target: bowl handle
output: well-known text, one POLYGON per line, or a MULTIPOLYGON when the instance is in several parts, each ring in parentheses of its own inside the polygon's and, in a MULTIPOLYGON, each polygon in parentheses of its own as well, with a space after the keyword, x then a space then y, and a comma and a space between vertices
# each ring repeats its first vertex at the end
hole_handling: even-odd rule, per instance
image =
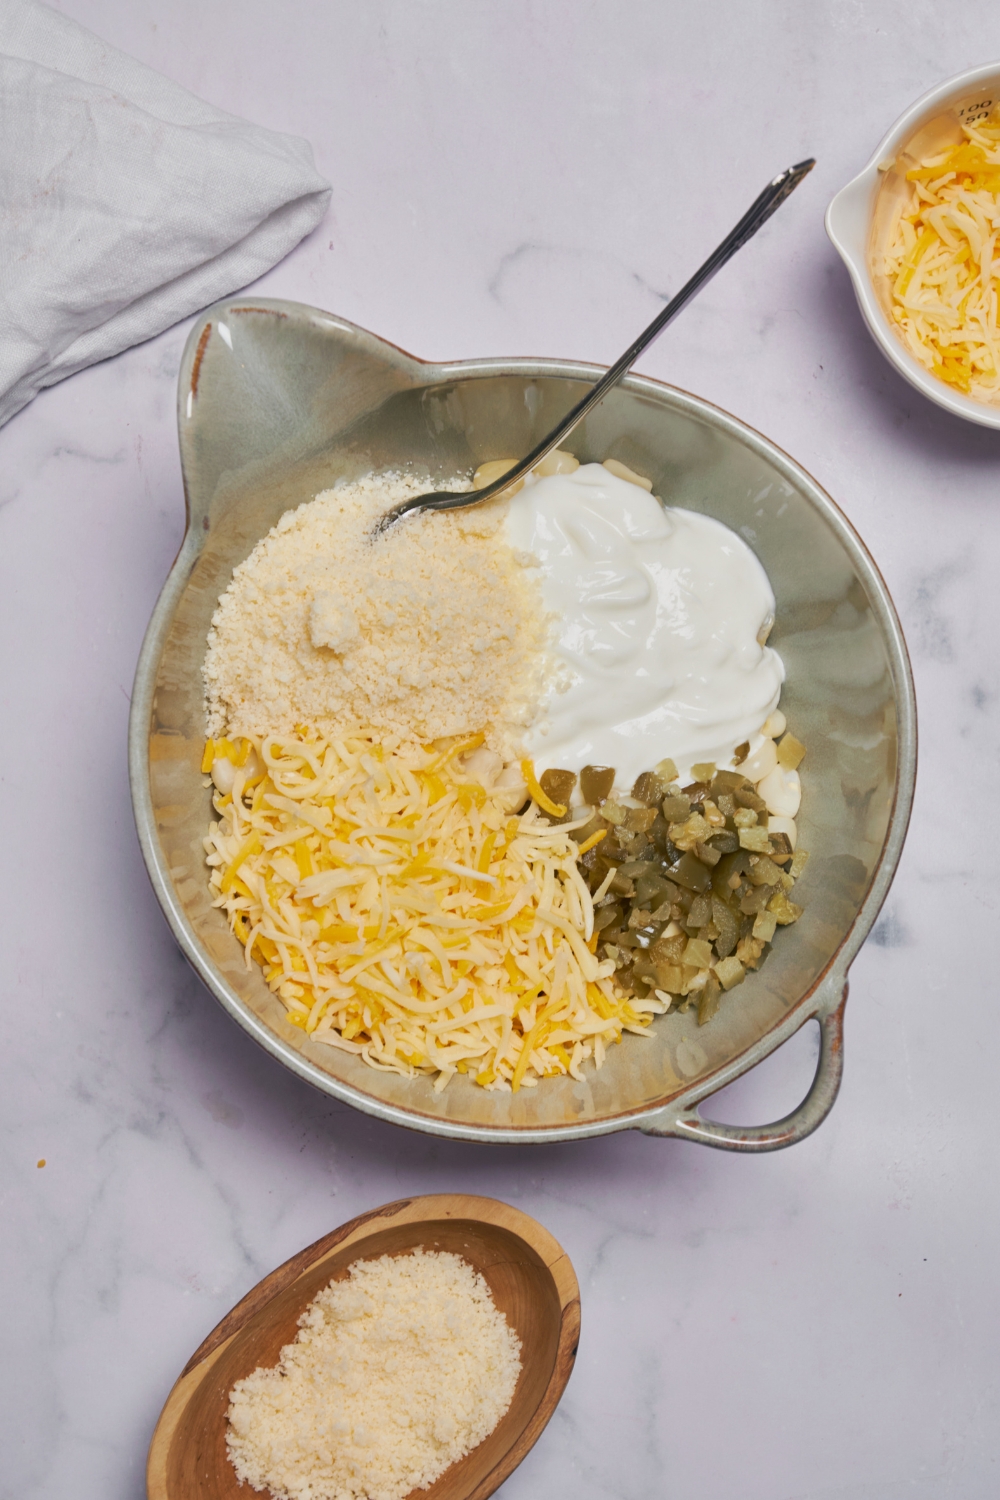
POLYGON ((820 1025, 820 1052, 813 1083, 806 1097, 798 1107, 778 1122, 768 1125, 740 1127, 705 1119, 699 1114, 698 1102, 675 1110, 669 1107, 656 1113, 638 1126, 644 1133, 660 1136, 673 1136, 732 1151, 761 1152, 776 1150, 799 1142, 809 1135, 823 1122, 836 1100, 843 1074, 843 1028, 848 989, 846 976, 832 977, 822 988, 840 998, 835 1007, 820 1006, 812 1013, 820 1025))

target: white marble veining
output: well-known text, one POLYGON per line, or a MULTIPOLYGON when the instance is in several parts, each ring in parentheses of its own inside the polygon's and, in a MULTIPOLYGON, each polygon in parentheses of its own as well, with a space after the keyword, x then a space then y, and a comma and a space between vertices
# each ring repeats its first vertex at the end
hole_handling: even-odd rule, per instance
MULTIPOLYGON (((428 358, 525 353, 607 360, 642 326, 775 171, 811 152, 820 162, 811 179, 642 361, 642 370, 693 390, 762 429, 803 463, 846 509, 882 567, 908 632, 921 710, 921 772, 911 834, 887 910, 853 969, 844 1090, 829 1121, 805 1144, 768 1157, 744 1158, 630 1134, 553 1149, 493 1150, 441 1143, 372 1122, 309 1090, 255 1048, 192 977, 172 942, 144 876, 132 825, 124 760, 128 695, 143 629, 184 527, 173 406, 183 327, 44 394, 0 432, 0 787, 4 1150, 2 1265, 5 1334, 0 1406, 0 1494, 23 1500, 139 1500, 148 1435, 172 1380, 202 1336, 263 1272, 354 1213, 405 1193, 465 1188, 506 1198, 539 1217, 572 1253, 583 1289, 583 1335, 576 1371, 553 1423, 503 1494, 592 1500, 991 1500, 998 1487, 998 988, 989 949, 997 934, 996 784, 1000 722, 1000 435, 955 420, 904 384, 873 347, 821 222, 826 201, 861 165, 888 123, 918 92, 998 50, 995 5, 979 0, 951 9, 905 0, 824 0, 824 4, 416 0, 60 0, 60 8, 220 106, 310 138, 336 192, 329 220, 258 288, 327 307, 428 358)), ((814 1041, 805 1034, 714 1103, 718 1117, 749 1122, 777 1117, 799 1101, 811 1073, 814 1041)))

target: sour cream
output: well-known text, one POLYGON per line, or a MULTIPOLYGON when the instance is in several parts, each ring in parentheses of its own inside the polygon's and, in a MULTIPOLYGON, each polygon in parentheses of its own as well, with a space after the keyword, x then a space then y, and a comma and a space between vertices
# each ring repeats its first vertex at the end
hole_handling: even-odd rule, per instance
POLYGON ((665 507, 645 489, 616 477, 600 464, 587 464, 568 474, 530 480, 510 504, 507 535, 526 563, 539 568, 545 605, 553 616, 551 649, 555 662, 554 684, 524 744, 538 771, 556 767, 579 771, 586 763, 615 766, 618 785, 628 790, 636 776, 669 756, 685 781, 696 763, 731 764, 735 747, 757 739, 761 726, 777 705, 785 671, 777 652, 759 643, 774 615, 775 600, 763 566, 743 540, 718 520, 683 509, 665 507))

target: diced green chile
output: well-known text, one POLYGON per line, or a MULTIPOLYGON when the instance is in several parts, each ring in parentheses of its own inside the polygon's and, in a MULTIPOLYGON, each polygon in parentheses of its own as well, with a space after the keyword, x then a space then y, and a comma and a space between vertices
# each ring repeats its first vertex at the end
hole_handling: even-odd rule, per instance
POLYGON ((736 790, 733 795, 737 806, 751 809, 760 814, 767 811, 766 802, 749 785, 736 790))
POLYGON ((654 822, 648 832, 648 837, 660 853, 664 852, 669 842, 668 833, 668 824, 662 813, 658 812, 654 822))
POLYGON ((713 848, 723 855, 735 852, 740 848, 739 838, 737 833, 726 830, 712 835, 707 841, 708 846, 713 848))
POLYGON ((626 809, 625 827, 627 831, 637 833, 645 833, 652 827, 657 815, 654 808, 644 806, 639 808, 630 807, 626 809))
POLYGON ((661 812, 666 823, 677 822, 682 822, 689 816, 691 805, 690 798, 681 793, 675 795, 667 796, 661 804, 661 812))
POLYGON ((745 915, 753 915, 762 910, 766 907, 773 893, 771 887, 761 885, 750 887, 740 900, 739 911, 745 915))
POLYGON ((578 843, 584 843, 596 833, 605 832, 605 840, 601 842, 606 842, 608 826, 606 822, 596 815, 584 827, 572 830, 570 837, 578 843))
POLYGON ((650 948, 650 955, 654 962, 665 964, 680 963, 687 941, 684 935, 679 933, 669 937, 661 937, 650 948))
POLYGON ((779 868, 767 855, 762 855, 757 858, 756 862, 751 864, 748 871, 748 877, 751 883, 756 886, 775 886, 779 884, 781 873, 779 868))
POLYGON ((622 907, 616 902, 605 906, 598 907, 594 914, 594 925, 597 931, 601 931, 622 920, 622 907))
POLYGON ((589 765, 584 767, 580 774, 580 785, 582 797, 587 804, 597 806, 603 803, 610 794, 614 784, 615 768, 589 765))
POLYGON ((650 904, 657 905, 663 902, 676 889, 669 880, 651 868, 648 873, 640 874, 636 880, 636 898, 644 905, 650 904))
POLYGON ((663 798, 666 788, 663 782, 654 772, 642 772, 636 780, 632 789, 632 797, 650 807, 654 807, 663 798))
POLYGON ((698 928, 702 927, 712 920, 712 900, 707 894, 698 894, 692 902, 688 915, 688 925, 698 928))
POLYGON ((721 986, 714 974, 710 973, 706 984, 699 994, 697 1018, 698 1027, 705 1025, 718 1012, 721 996, 721 986))
POLYGON ((728 957, 734 952, 739 936, 739 922, 729 906, 717 897, 713 895, 712 908, 712 918, 720 934, 715 942, 716 952, 720 958, 728 957))
POLYGON ((723 794, 731 794, 737 789, 747 784, 747 777, 740 772, 725 770, 717 770, 711 785, 711 790, 713 797, 723 794))
POLYGON ((691 852, 687 852, 681 858, 669 871, 670 878, 680 885, 691 891, 699 893, 707 891, 712 883, 712 873, 691 852))
MULTIPOLYGON (((542 773, 539 780, 542 791, 556 804, 565 806, 566 811, 558 821, 569 821, 571 817, 570 808, 570 799, 577 780, 576 773, 564 769, 552 768, 542 773)), ((555 815, 549 814, 551 821, 555 815)))
MULTIPOLYGON (((606 837, 597 847, 599 857, 605 864, 612 863, 617 865, 630 857, 620 842, 617 836, 617 830, 612 828, 608 832, 606 837)), ((602 826, 608 828, 607 823, 602 826)))
MULTIPOLYGON (((710 783, 694 783, 683 791, 654 773, 643 773, 633 785, 632 798, 642 806, 628 807, 612 800, 573 836, 582 842, 599 830, 606 836, 580 860, 592 893, 602 885, 607 893, 595 911, 598 956, 615 960, 616 982, 625 994, 645 995, 652 987, 674 996, 671 1010, 694 1011, 701 1026, 717 1012, 724 993, 713 973, 703 988, 681 997, 685 972, 684 956, 688 939, 698 939, 718 960, 733 955, 742 939, 750 938, 757 913, 767 905, 781 879, 781 866, 791 858, 790 840, 779 834, 772 835, 774 858, 741 848, 734 818, 738 807, 753 807, 761 827, 767 827, 767 811, 748 780, 737 772, 717 771, 710 783), (684 822, 691 812, 699 810, 707 794, 727 819, 725 829, 716 829, 692 851, 679 851, 669 839, 668 822, 684 822), (670 938, 662 935, 668 922, 680 928, 670 938)), ((612 793, 614 772, 609 768, 586 767, 580 778, 582 796, 598 806, 612 793)), ((568 803, 573 786, 554 778, 570 773, 552 772, 543 786, 552 799, 568 803)), ((748 950, 747 967, 760 967, 771 948, 766 944, 758 960, 748 950)))
POLYGON ((724 855, 711 874, 712 888, 721 899, 726 900, 732 893, 729 881, 734 874, 744 876, 749 868, 750 851, 739 849, 732 853, 724 855))

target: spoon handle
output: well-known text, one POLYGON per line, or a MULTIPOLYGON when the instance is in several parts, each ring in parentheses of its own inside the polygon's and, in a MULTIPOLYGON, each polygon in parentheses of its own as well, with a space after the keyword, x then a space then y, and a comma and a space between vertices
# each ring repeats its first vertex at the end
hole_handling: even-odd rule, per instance
POLYGON ((416 509, 453 509, 483 502, 499 494, 524 477, 575 428, 587 414, 628 371, 639 356, 715 274, 758 230, 794 190, 815 165, 815 159, 810 158, 785 170, 770 182, 735 226, 688 281, 604 375, 552 430, 519 462, 493 483, 476 492, 445 492, 415 497, 386 515, 376 529, 383 530, 409 511, 416 509))
MULTIPOLYGON (((554 436, 562 437, 625 375, 639 356, 702 288, 761 227, 815 165, 815 159, 809 159, 784 171, 769 184, 742 218, 682 288, 667 304, 584 399, 580 401, 558 428, 537 446, 548 452, 554 436)), ((544 455, 540 452, 537 460, 530 454, 521 467, 526 471, 544 455)))

